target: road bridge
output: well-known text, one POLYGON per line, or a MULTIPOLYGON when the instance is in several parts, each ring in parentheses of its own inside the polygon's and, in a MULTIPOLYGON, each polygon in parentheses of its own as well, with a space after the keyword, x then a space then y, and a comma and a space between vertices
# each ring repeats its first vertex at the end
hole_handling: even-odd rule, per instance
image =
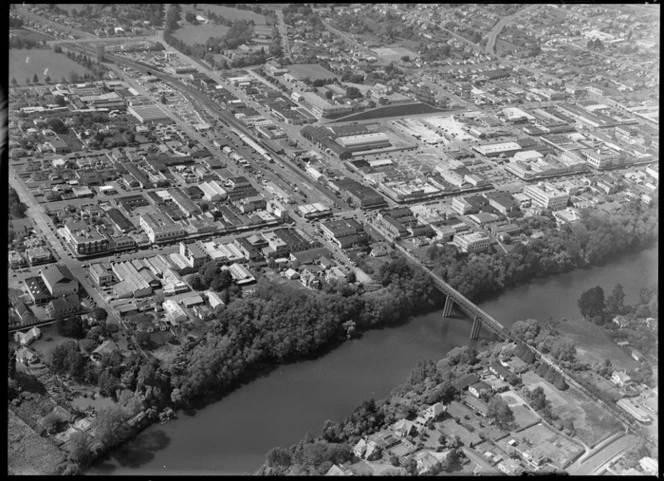
POLYGON ((407 257, 427 273, 439 290, 447 296, 443 310, 443 317, 448 317, 451 313, 452 309, 455 305, 467 314, 473 319, 473 323, 470 336, 471 340, 478 339, 482 326, 484 326, 502 339, 510 338, 503 325, 471 301, 464 296, 425 266, 406 249, 396 242, 394 246, 398 249, 407 257))

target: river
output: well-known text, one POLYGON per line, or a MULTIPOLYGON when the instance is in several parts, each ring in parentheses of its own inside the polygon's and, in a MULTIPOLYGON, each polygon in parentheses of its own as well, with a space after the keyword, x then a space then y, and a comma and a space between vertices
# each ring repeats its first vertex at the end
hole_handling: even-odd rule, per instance
MULTIPOLYGON (((318 359, 282 366, 268 374, 243 386, 192 416, 180 413, 178 419, 166 424, 152 426, 103 461, 97 463, 87 474, 141 475, 232 474, 251 473, 258 469, 270 448, 297 443, 308 431, 315 435, 319 433, 326 419, 337 420, 349 414, 365 399, 386 397, 396 385, 403 382, 419 360, 442 358, 451 348, 469 343, 470 320, 461 318, 442 320, 440 312, 413 318, 400 326, 366 332, 361 338, 346 343, 318 359)), ((623 285, 627 304, 636 301, 640 288, 657 283, 657 246, 634 254, 627 255, 609 264, 533 281, 529 284, 513 289, 494 299, 483 303, 481 307, 506 326, 519 319, 575 318, 579 316, 576 301, 582 291, 599 284, 608 295, 617 281, 623 285)), ((483 331, 480 340, 490 336, 483 331)))

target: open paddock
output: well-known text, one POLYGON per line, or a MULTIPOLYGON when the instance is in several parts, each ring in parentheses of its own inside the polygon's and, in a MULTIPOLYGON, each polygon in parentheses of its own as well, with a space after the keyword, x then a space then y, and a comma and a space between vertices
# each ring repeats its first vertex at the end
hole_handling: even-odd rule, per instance
POLYGON ((569 402, 561 395, 559 390, 557 389, 547 381, 531 371, 528 371, 522 375, 522 379, 525 386, 528 386, 529 391, 537 387, 542 387, 547 398, 551 403, 553 409, 566 405, 569 402))
POLYGON ((22 86, 27 85, 26 78, 32 82, 33 77, 36 73, 39 83, 43 83, 45 76, 48 75, 54 82, 58 82, 64 77, 69 81, 71 72, 75 72, 79 77, 86 74, 91 73, 88 69, 66 57, 64 54, 59 54, 50 49, 11 49, 9 52, 9 78, 15 78, 18 84, 22 86))

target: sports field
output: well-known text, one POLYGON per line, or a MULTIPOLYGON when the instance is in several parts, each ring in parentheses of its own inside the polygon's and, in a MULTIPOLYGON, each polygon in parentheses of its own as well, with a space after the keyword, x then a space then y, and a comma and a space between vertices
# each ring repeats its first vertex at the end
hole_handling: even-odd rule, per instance
POLYGON ((180 28, 173 33, 175 37, 181 40, 188 45, 193 45, 197 43, 204 44, 209 38, 218 37, 223 37, 228 31, 230 28, 222 25, 204 24, 196 25, 186 24, 186 26, 180 28))
POLYGON ((26 79, 29 78, 31 82, 35 73, 42 84, 46 75, 50 76, 53 82, 58 82, 64 77, 68 80, 72 71, 74 71, 80 76, 91 72, 81 65, 71 60, 64 55, 56 53, 51 49, 11 49, 9 52, 9 78, 15 78, 18 84, 22 86, 26 84, 26 79))
POLYGON ((247 21, 252 20, 256 26, 266 24, 265 17, 248 10, 243 10, 219 5, 203 4, 199 4, 198 8, 194 9, 191 5, 183 6, 182 13, 182 19, 188 11, 191 11, 206 18, 206 11, 208 10, 215 13, 217 15, 230 20, 242 19, 247 21))

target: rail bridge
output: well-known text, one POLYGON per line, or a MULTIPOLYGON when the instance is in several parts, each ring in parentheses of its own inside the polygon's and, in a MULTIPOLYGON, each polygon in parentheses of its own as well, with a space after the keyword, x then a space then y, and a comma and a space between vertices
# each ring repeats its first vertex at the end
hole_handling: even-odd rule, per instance
POLYGON ((395 243, 395 247, 427 273, 439 290, 447 296, 443 310, 443 317, 449 316, 454 305, 456 305, 473 319, 470 337, 472 341, 478 338, 482 326, 486 327, 492 332, 497 335, 502 339, 510 338, 503 325, 452 287, 441 278, 425 266, 406 249, 397 243, 395 243))

